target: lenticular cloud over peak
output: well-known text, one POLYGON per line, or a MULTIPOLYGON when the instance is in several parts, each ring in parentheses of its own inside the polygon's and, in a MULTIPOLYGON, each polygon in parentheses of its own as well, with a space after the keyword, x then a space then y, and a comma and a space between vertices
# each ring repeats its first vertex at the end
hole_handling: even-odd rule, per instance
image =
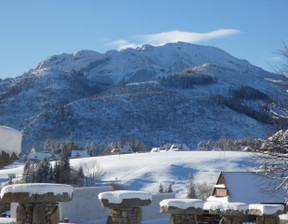
POLYGON ((136 35, 132 38, 135 39, 137 43, 132 43, 126 40, 118 40, 111 43, 109 44, 113 45, 117 46, 119 50, 127 48, 135 48, 145 44, 148 44, 154 46, 162 46, 168 43, 186 42, 187 43, 196 43, 213 39, 218 38, 230 36, 236 34, 238 34, 240 31, 233 29, 221 29, 213 31, 207 33, 203 33, 185 32, 177 30, 167 32, 155 33, 157 34, 136 35))

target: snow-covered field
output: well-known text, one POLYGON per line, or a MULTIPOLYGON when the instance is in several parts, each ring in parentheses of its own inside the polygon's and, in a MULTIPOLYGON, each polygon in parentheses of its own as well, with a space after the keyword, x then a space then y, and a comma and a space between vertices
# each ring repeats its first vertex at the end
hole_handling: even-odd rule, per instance
MULTIPOLYGON (((242 152, 218 151, 189 151, 185 152, 172 152, 150 153, 141 153, 121 155, 115 155, 99 157, 95 157, 76 159, 70 159, 71 168, 77 169, 82 165, 86 174, 94 169, 100 168, 107 173, 103 178, 103 183, 117 182, 121 184, 128 190, 139 190, 148 191, 153 193, 157 192, 160 182, 166 188, 171 183, 173 191, 177 193, 177 197, 182 197, 185 192, 185 184, 190 173, 192 172, 196 182, 205 182, 215 184, 221 171, 244 171, 249 169, 250 163, 253 156, 251 153, 242 152)), ((8 181, 8 174, 12 173, 16 175, 16 179, 20 179, 22 175, 24 165, 20 163, 15 163, 0 171, 0 181, 4 182, 8 181)))
POLYGON ((189 175, 192 171, 196 182, 203 182, 215 184, 221 171, 246 171, 249 167, 253 155, 245 152, 215 151, 188 151, 186 152, 171 152, 149 153, 144 153, 98 157, 78 159, 74 159, 70 160, 70 163, 73 168, 77 168, 83 164, 87 167, 86 171, 95 167, 100 166, 106 173, 104 178, 104 182, 111 182, 116 181, 123 185, 128 190, 139 190, 148 191, 153 193, 157 192, 160 182, 166 189, 170 183, 174 191, 180 199, 185 193, 185 185, 189 175))

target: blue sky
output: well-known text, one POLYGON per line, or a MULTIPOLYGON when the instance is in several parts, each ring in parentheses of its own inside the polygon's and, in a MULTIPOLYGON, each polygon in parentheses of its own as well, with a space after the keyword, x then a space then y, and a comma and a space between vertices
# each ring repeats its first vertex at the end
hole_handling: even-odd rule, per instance
POLYGON ((13 77, 18 76, 34 67, 42 60, 54 54, 71 53, 83 49, 93 50, 104 53, 108 50, 149 43, 156 46, 180 40, 203 45, 215 46, 224 50, 237 58, 246 59, 251 63, 271 71, 271 65, 279 64, 279 58, 276 53, 282 46, 281 41, 288 43, 288 0, 177 0, 88 0, 0 0, 0 78, 13 77))

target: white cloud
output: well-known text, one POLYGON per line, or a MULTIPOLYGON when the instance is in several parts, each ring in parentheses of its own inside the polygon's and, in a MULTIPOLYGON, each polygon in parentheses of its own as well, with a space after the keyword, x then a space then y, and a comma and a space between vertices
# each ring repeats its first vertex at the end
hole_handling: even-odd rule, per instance
POLYGON ((110 42, 109 45, 115 45, 118 49, 119 50, 129 48, 136 48, 141 46, 141 44, 137 44, 131 43, 125 40, 116 40, 118 41, 110 42))
POLYGON ((133 37, 138 43, 139 44, 129 42, 125 40, 119 40, 111 43, 109 44, 115 45, 120 49, 130 48, 128 47, 134 48, 138 47, 144 44, 149 44, 153 46, 162 46, 168 43, 175 43, 181 41, 181 42, 192 43, 196 43, 217 38, 224 37, 236 34, 240 33, 238 32, 240 31, 233 29, 221 29, 206 33, 201 33, 185 32, 177 30, 172 31, 168 32, 164 32, 155 34, 141 35, 137 35, 133 37))

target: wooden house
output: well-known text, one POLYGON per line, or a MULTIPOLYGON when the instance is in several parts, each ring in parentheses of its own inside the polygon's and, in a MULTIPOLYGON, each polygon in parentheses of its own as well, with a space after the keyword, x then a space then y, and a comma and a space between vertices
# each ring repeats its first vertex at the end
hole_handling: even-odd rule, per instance
POLYGON ((284 189, 276 190, 281 182, 278 180, 272 180, 265 177, 265 176, 254 173, 248 172, 221 172, 218 178, 216 185, 214 185, 214 189, 211 197, 209 197, 207 201, 215 201, 224 202, 222 201, 231 202, 243 202, 249 204, 253 203, 262 204, 272 203, 273 204, 283 204, 285 201, 285 197, 287 197, 287 193, 284 189))
POLYGON ((172 144, 170 148, 169 147, 169 151, 189 151, 190 150, 187 146, 186 144, 172 144))
POLYGON ((111 154, 126 154, 133 153, 133 151, 131 147, 127 145, 126 145, 122 147, 120 147, 116 146, 116 147, 112 149, 111 154))

